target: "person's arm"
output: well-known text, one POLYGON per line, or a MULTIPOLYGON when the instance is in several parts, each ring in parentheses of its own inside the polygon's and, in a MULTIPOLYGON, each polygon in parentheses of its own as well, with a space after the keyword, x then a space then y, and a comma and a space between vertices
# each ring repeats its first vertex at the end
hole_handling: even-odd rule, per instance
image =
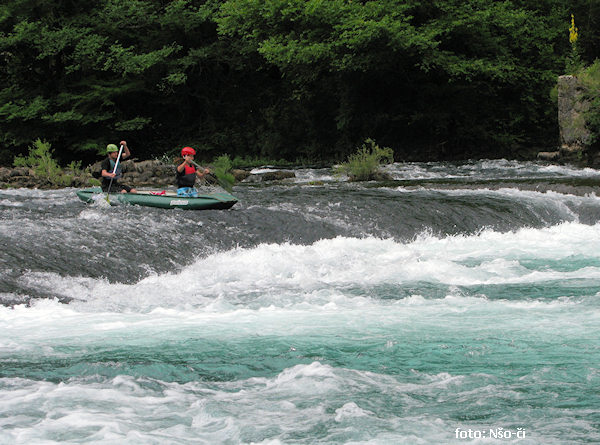
POLYGON ((108 172, 108 171, 103 169, 101 173, 101 174, 103 177, 112 178, 116 176, 116 174, 112 172, 108 172))
POLYGON ((123 151, 121 157, 123 159, 125 159, 131 156, 131 153, 127 145, 127 141, 123 140, 119 144, 123 146, 123 151))
POLYGON ((177 167, 177 171, 180 173, 182 173, 187 165, 190 165, 189 159, 191 159, 191 157, 187 155, 183 157, 183 162, 178 166, 177 167))
POLYGON ((198 170, 197 168, 196 173, 199 178, 201 178, 205 176, 205 175, 210 173, 210 170, 208 168, 204 168, 202 172, 199 168, 198 170))
POLYGON ((109 166, 111 165, 104 162, 103 162, 101 166, 102 170, 101 171, 101 176, 104 177, 108 178, 112 178, 116 176, 116 174, 111 171, 109 171, 109 166))

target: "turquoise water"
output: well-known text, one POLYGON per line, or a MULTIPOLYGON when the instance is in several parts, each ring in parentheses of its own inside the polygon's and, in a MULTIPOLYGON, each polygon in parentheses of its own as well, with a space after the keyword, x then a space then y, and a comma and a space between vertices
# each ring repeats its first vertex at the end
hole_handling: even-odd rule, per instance
POLYGON ((81 204, 71 191, 0 190, 0 234, 3 244, 0 319, 0 443, 281 444, 600 443, 600 306, 600 200, 588 186, 600 178, 600 172, 505 161, 485 161, 471 164, 398 164, 391 169, 398 181, 384 184, 346 184, 330 179, 328 170, 300 170, 294 183, 268 186, 238 185, 234 191, 241 201, 230 211, 189 212, 129 207, 105 208, 81 204), (550 182, 583 177, 587 183, 564 190, 550 182), (534 191, 503 184, 517 177, 531 182, 534 191), (313 179, 325 179, 324 186, 308 185, 313 179), (439 185, 441 179, 454 181, 452 187, 439 185))

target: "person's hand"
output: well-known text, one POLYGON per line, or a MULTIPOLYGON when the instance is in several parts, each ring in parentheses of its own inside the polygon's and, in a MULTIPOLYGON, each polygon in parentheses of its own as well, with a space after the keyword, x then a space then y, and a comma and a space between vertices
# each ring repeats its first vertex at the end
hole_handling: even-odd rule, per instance
POLYGON ((106 176, 110 178, 114 178, 116 175, 116 173, 110 172, 108 172, 106 176))
POLYGON ((120 143, 120 145, 127 146, 127 142, 124 140, 123 139, 120 143))
POLYGON ((207 168, 204 169, 204 174, 209 174, 210 172, 211 171, 207 168))

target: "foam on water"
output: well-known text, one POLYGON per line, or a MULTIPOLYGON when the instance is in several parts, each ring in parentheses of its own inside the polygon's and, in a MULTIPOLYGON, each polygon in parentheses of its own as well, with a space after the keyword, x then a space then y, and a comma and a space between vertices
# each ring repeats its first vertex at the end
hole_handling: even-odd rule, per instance
POLYGON ((412 162, 402 163, 395 163, 384 168, 397 180, 421 180, 444 179, 476 179, 484 177, 487 179, 536 178, 577 177, 585 177, 596 178, 600 176, 600 170, 588 168, 580 168, 568 165, 554 165, 535 162, 523 162, 500 159, 498 160, 482 160, 458 164, 433 162, 427 163, 412 162))
MULTIPOLYGON (((536 162, 524 162, 499 159, 497 160, 481 160, 459 164, 445 163, 435 163, 411 162, 395 163, 381 167, 396 180, 412 180, 461 179, 475 179, 484 177, 488 179, 537 178, 570 178, 574 177, 583 178, 600 178, 600 171, 590 168, 581 168, 568 165, 555 165, 536 162)), ((345 175, 335 175, 332 169, 312 169, 298 168, 293 170, 296 176, 291 181, 297 183, 304 183, 314 181, 332 182, 346 179, 345 175)), ((278 171, 277 167, 263 167, 250 170, 251 174, 260 174, 278 171)))
POLYGON ((4 199, 0 200, 0 206, 9 207, 20 207, 24 205, 20 202, 16 202, 9 199, 4 199))
POLYGON ((516 338, 554 339, 559 327, 562 341, 585 339, 595 330, 600 317, 597 301, 600 287, 600 262, 598 250, 589 240, 598 238, 600 227, 567 223, 546 229, 523 229, 513 233, 483 232, 475 236, 455 236, 439 238, 424 234, 409 244, 372 238, 323 240, 308 246, 292 245, 261 245, 251 249, 240 248, 203 257, 179 272, 148 276, 135 284, 112 283, 105 279, 61 276, 54 273, 29 272, 20 278, 24 288, 42 289, 58 297, 74 299, 68 305, 55 300, 37 300, 31 304, 0 308, 0 329, 4 334, 0 350, 7 357, 15 353, 60 357, 73 345, 86 349, 129 347, 161 348, 165 342, 177 343, 199 335, 206 340, 236 343, 245 339, 281 338, 286 348, 303 343, 302 339, 326 337, 355 340, 370 335, 393 348, 400 341, 418 341, 414 336, 426 331, 433 338, 452 343, 461 339, 501 335, 516 338))
POLYGON ((97 194, 92 195, 91 199, 93 200, 92 205, 95 206, 102 208, 107 208, 111 205, 107 198, 106 194, 99 193, 97 194))
POLYGON ((588 240, 600 238, 600 224, 591 226, 574 223, 565 223, 544 229, 521 229, 515 232, 501 233, 486 229, 477 235, 437 237, 427 234, 419 235, 413 242, 403 243, 389 239, 340 237, 316 242, 312 245, 276 244, 262 244, 254 248, 238 248, 200 258, 178 272, 151 275, 133 284, 111 283, 105 279, 61 276, 50 272, 28 272, 18 279, 24 288, 37 288, 62 299, 72 299, 83 307, 114 310, 147 311, 157 307, 212 308, 217 311, 242 308, 254 309, 271 306, 290 307, 307 304, 322 307, 331 303, 339 304, 339 291, 347 288, 345 299, 367 298, 381 304, 376 288, 388 287, 400 298, 406 297, 397 289, 426 284, 441 290, 454 286, 479 286, 528 284, 534 286, 557 286, 575 283, 596 286, 600 283, 600 255, 596 245, 588 240))
MULTIPOLYGON (((120 376, 105 380, 93 377, 72 379, 67 385, 23 379, 0 379, 1 414, 10 413, 11 429, 0 433, 0 438, 13 443, 115 442, 174 443, 387 443, 462 443, 454 436, 456 429, 485 429, 485 421, 469 417, 478 411, 518 404, 522 397, 520 384, 512 384, 499 377, 486 374, 459 376, 447 373, 431 374, 412 372, 405 380, 375 372, 352 370, 314 362, 288 368, 273 377, 245 379, 233 382, 208 382, 172 383, 140 377, 120 376), (472 403, 474 407, 453 418, 455 403, 472 403), (433 404, 438 406, 434 414, 427 408, 433 404), (452 393, 451 399, 444 398, 448 391, 452 393), (36 422, 36 429, 30 428, 31 422, 36 422)), ((558 438, 565 429, 572 431, 572 443, 598 438, 593 423, 581 419, 589 413, 574 406, 559 422, 550 425, 538 417, 547 410, 540 405, 518 410, 514 417, 498 418, 498 427, 515 432, 520 428, 526 431, 526 439, 516 443, 562 443, 558 438)), ((489 441, 484 443, 504 443, 508 441, 489 441)))

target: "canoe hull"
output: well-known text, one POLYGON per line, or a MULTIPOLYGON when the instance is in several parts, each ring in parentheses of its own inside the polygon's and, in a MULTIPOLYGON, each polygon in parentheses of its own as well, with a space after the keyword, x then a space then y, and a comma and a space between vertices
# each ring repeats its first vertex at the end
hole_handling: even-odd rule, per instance
MULTIPOLYGON (((227 193, 216 193, 200 195, 196 198, 184 197, 180 197, 173 194, 159 195, 155 195, 147 192, 134 193, 110 193, 109 200, 111 205, 120 205, 125 204, 170 209, 198 210, 219 209, 226 209, 230 208, 237 202, 237 198, 227 193)), ((76 193, 81 200, 87 203, 92 203, 99 199, 103 199, 107 195, 98 188, 79 190, 76 193)))

